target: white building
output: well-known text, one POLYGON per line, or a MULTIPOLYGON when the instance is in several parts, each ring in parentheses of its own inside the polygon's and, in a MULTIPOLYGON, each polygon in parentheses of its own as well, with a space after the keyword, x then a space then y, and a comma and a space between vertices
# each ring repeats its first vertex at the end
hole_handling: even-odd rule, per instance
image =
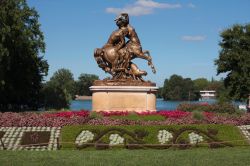
POLYGON ((216 91, 212 90, 202 90, 204 91, 200 91, 201 100, 215 99, 216 95, 216 91))

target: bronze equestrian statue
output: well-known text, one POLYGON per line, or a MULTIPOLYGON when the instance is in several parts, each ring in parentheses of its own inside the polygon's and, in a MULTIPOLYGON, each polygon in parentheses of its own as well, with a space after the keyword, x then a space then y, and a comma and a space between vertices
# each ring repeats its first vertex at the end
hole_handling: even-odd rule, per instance
POLYGON ((140 58, 144 59, 148 61, 148 65, 151 66, 153 74, 157 72, 156 71, 151 58, 149 51, 145 50, 144 52, 142 49, 141 44, 137 34, 135 30, 129 23, 129 17, 127 13, 122 13, 115 19, 118 29, 113 32, 110 36, 106 44, 101 48, 95 49, 94 54, 95 59, 100 67, 106 72, 110 73, 113 77, 112 79, 116 80, 123 79, 131 79, 140 81, 144 81, 141 77, 147 75, 147 72, 139 69, 132 61, 135 58, 140 58), (127 37, 128 41, 125 43, 127 37))

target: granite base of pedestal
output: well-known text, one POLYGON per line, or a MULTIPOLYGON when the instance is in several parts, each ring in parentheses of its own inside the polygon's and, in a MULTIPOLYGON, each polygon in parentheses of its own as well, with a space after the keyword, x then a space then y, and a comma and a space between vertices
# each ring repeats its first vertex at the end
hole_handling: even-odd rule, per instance
POLYGON ((139 112, 152 111, 156 111, 156 93, 158 89, 157 87, 148 86, 91 86, 90 89, 93 92, 92 97, 92 110, 97 112, 102 111, 132 111, 139 112))

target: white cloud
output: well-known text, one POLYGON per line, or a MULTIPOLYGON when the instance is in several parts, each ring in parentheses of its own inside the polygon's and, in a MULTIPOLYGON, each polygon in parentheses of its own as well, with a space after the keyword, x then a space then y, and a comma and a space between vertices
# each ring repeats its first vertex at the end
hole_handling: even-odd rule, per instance
POLYGON ((190 3, 188 5, 189 8, 196 8, 196 6, 194 4, 190 3))
POLYGON ((145 15, 153 13, 153 9, 151 8, 146 8, 139 6, 130 6, 132 7, 118 8, 106 8, 106 12, 108 13, 112 13, 117 15, 121 13, 128 13, 130 15, 136 16, 145 15))
POLYGON ((164 9, 174 9, 183 7, 179 4, 174 4, 162 3, 156 2, 152 0, 137 0, 134 4, 125 6, 126 7, 121 8, 117 8, 109 7, 111 8, 106 8, 106 12, 108 13, 119 14, 123 12, 125 12, 129 14, 130 15, 136 16, 152 14, 153 13, 155 9, 159 8, 164 9))
POLYGON ((180 8, 181 6, 180 4, 176 4, 160 3, 156 2, 152 0, 138 0, 135 4, 139 6, 154 8, 166 8, 171 9, 176 8, 180 8))
POLYGON ((186 35, 188 36, 182 36, 181 40, 182 39, 184 41, 202 41, 206 39, 206 36, 199 35, 195 36, 190 36, 186 35))

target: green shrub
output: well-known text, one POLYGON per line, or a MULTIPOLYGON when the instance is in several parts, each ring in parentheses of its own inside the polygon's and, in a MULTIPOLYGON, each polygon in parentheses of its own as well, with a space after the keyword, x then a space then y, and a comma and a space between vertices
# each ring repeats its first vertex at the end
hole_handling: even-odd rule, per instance
POLYGON ((236 109, 237 110, 232 104, 228 103, 220 103, 220 104, 218 103, 209 105, 193 104, 185 103, 180 104, 177 108, 179 110, 191 112, 199 110, 199 111, 204 112, 208 112, 223 113, 227 113, 231 114, 236 113, 236 109))
POLYGON ((89 117, 92 119, 102 119, 103 118, 102 114, 99 113, 94 111, 91 111, 89 117))
POLYGON ((201 112, 196 110, 192 112, 192 115, 194 119, 199 120, 203 120, 204 119, 203 112, 201 112))
POLYGON ((166 118, 160 115, 146 115, 146 116, 134 114, 130 114, 126 116, 111 116, 112 119, 120 119, 129 120, 133 120, 137 121, 135 120, 150 121, 164 121, 165 119, 166 118))

